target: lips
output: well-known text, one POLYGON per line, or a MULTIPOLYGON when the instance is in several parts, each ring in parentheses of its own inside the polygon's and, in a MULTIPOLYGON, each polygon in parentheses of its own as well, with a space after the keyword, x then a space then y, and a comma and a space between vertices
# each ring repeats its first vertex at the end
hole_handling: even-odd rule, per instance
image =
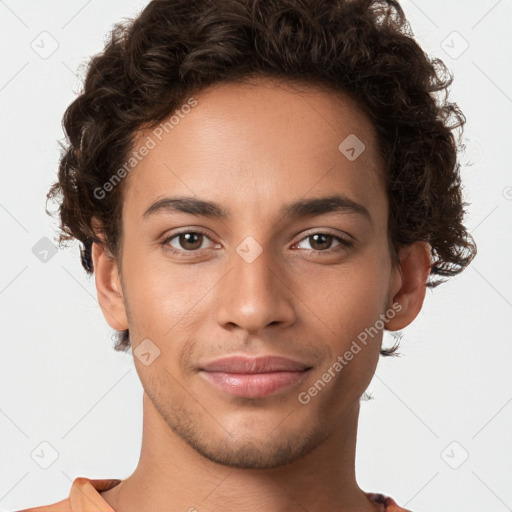
POLYGON ((238 356, 232 356, 212 361, 201 368, 206 371, 249 374, 287 371, 291 372, 304 370, 309 367, 305 364, 283 357, 269 356, 254 358, 238 356))
POLYGON ((202 366, 200 373, 208 382, 218 389, 235 396, 250 398, 259 398, 277 393, 302 381, 310 368, 306 364, 283 357, 269 356, 254 358, 238 356, 232 356, 213 361, 202 366))

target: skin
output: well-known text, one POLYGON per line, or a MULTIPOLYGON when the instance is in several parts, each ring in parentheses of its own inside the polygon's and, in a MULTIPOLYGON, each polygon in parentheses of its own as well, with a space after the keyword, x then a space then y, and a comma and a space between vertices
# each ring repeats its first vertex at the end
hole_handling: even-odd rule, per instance
MULTIPOLYGON (((141 342, 149 338, 161 353, 148 367, 134 355, 134 362, 143 387, 143 439, 139 465, 127 479, 101 496, 118 512, 145 510, 190 511, 368 511, 375 510, 356 482, 354 467, 360 398, 372 379, 379 358, 382 330, 306 405, 299 403, 298 394, 308 390, 349 347, 356 337, 396 304, 401 308, 386 325, 387 330, 400 330, 412 322, 422 307, 430 265, 428 246, 420 241, 399 250, 401 265, 393 265, 387 235, 388 204, 376 136, 371 122, 348 97, 310 85, 255 78, 250 83, 221 83, 194 95, 198 103, 129 174, 124 192, 121 268, 101 243, 92 245, 99 303, 110 326, 118 330, 129 328, 134 353, 141 342), (301 361, 312 367, 303 381, 272 396, 252 399, 232 396, 211 386, 201 375, 198 368, 207 361, 234 354, 283 356, 301 361), (350 210, 295 217, 282 216, 281 208, 296 200, 341 194, 367 208, 368 216, 350 210), (144 219, 143 214, 158 199, 177 195, 216 202, 228 211, 228 218, 220 219, 174 211, 160 212, 144 219), (355 161, 349 161, 338 149, 339 143, 354 133, 367 147, 355 161), (263 252, 250 264, 235 251, 248 235, 255 239, 263 252), (189 243, 179 237, 164 242, 179 231, 196 233, 199 228, 207 235, 189 243), (331 234, 353 242, 350 248, 329 237, 316 243, 313 234, 331 234), (165 250, 165 243, 186 255, 181 258, 165 250)), ((153 132, 149 129, 141 131, 137 145, 153 132)))

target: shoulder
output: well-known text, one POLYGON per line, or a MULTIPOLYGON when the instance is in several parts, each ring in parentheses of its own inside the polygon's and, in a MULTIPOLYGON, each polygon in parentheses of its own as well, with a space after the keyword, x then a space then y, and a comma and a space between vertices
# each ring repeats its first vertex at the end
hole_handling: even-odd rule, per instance
POLYGON ((16 511, 17 512, 70 512, 71 508, 69 497, 58 502, 52 504, 35 507, 16 511))
POLYGON ((107 502, 103 499, 100 493, 110 489, 122 482, 118 479, 90 479, 86 477, 76 477, 73 482, 68 497, 60 501, 51 504, 23 509, 14 512, 114 512, 107 502))
POLYGON ((408 509, 402 508, 396 503, 394 499, 381 493, 366 492, 367 497, 374 503, 380 506, 379 511, 386 512, 413 512, 408 509))

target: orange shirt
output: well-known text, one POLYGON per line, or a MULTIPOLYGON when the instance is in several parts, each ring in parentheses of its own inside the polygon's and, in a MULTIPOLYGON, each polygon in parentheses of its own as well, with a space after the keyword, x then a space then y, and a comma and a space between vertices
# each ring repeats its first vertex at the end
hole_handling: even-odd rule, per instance
MULTIPOLYGON (((26 509, 21 510, 16 512, 115 512, 101 496, 99 492, 105 491, 114 487, 122 481, 118 479, 89 479, 85 477, 77 477, 73 482, 70 492, 69 497, 53 504, 26 509)), ((399 507, 393 499, 378 493, 374 493, 366 492, 368 498, 375 507, 375 512, 411 512, 403 508, 399 507)))

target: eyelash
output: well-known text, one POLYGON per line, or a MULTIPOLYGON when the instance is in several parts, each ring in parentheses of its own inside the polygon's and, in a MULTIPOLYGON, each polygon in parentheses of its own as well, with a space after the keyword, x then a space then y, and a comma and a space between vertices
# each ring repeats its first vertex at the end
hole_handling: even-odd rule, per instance
MULTIPOLYGON (((347 250, 353 246, 353 242, 347 240, 341 237, 328 232, 320 231, 310 233, 301 239, 296 245, 309 238, 321 234, 330 236, 341 244, 334 248, 325 250, 304 249, 311 253, 318 254, 331 254, 347 250)), ((166 251, 168 251, 174 255, 179 257, 186 258, 190 257, 198 253, 202 249, 190 250, 189 251, 183 250, 178 250, 169 245, 170 241, 179 236, 185 234, 201 234, 207 238, 211 238, 204 231, 198 230, 188 230, 176 233, 162 241, 161 244, 166 251), (188 253, 191 256, 184 255, 188 253)))

